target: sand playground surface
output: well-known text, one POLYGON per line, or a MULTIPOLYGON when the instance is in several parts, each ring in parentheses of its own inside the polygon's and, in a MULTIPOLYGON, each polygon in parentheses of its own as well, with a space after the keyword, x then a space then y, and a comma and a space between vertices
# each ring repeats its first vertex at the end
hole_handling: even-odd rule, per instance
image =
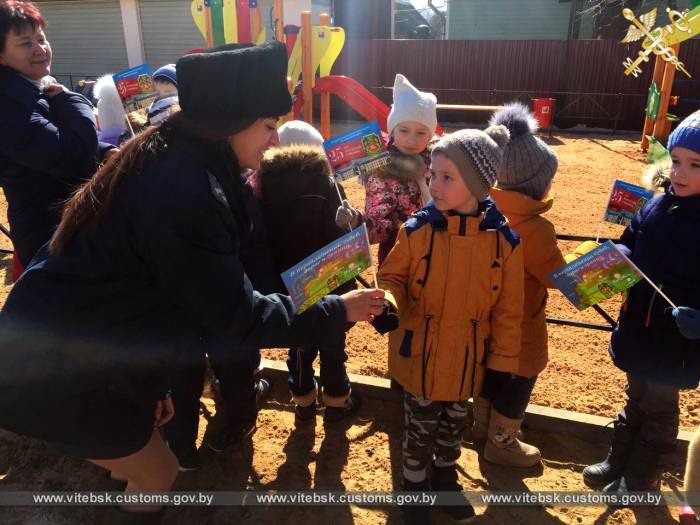
MULTIPOLYGON (((180 475, 174 490, 296 490, 383 491, 400 490, 401 471, 402 407, 396 403, 366 398, 354 424, 324 429, 320 411, 315 423, 296 426, 287 384, 277 380, 258 417, 258 430, 249 441, 215 456, 203 446, 204 469, 180 475)), ((614 179, 640 184, 646 157, 639 151, 637 135, 580 135, 558 134, 551 138, 543 137, 559 156, 559 169, 553 185, 555 204, 546 216, 561 234, 619 237, 624 227, 607 223, 599 225, 614 179)), ((607 352, 609 333, 549 324, 549 366, 538 379, 530 402, 534 404, 613 418, 624 402, 624 374, 613 366, 607 352)), ((584 467, 603 458, 607 447, 560 435, 526 430, 526 440, 542 449, 543 468, 517 470, 487 464, 472 448, 464 448, 459 464, 460 480, 466 490, 524 491, 587 490, 580 476, 584 467)), ((59 455, 46 444, 0 431, 0 490, 90 490, 99 488, 104 471, 83 461, 59 455)), ((346 524, 402 523, 401 512, 395 507, 352 506, 348 507, 184 507, 167 509, 164 524, 213 523, 291 523, 304 522, 346 524)), ((476 523, 549 525, 568 524, 674 524, 677 508, 615 509, 575 507, 479 507, 476 523)), ((347 336, 348 372, 387 378, 387 340, 367 324, 357 324, 347 336)), ((99 507, 66 507, 0 508, 0 524, 92 523, 98 519, 99 507)), ((547 315, 605 324, 594 310, 579 312, 557 291, 551 291, 547 315)), ((694 430, 700 423, 700 393, 681 392, 681 429, 694 430)), ((11 289, 11 256, 0 256, 0 306, 11 289)), ((199 439, 205 439, 209 422, 215 414, 214 400, 203 396, 199 439)), ((683 464, 680 457, 677 465, 664 476, 664 490, 681 489, 683 464)), ((343 183, 352 204, 364 209, 364 190, 353 180, 343 183)), ((611 298, 601 306, 616 319, 620 302, 611 298)), ((264 358, 286 360, 285 350, 264 350, 264 358)), ((6 225, 6 204, 0 193, 0 221, 6 225)), ((574 248, 578 242, 559 242, 565 254, 574 248)), ((435 511, 433 523, 450 523, 447 517, 435 511)), ((0 235, 0 247, 11 247, 8 239, 0 235)))

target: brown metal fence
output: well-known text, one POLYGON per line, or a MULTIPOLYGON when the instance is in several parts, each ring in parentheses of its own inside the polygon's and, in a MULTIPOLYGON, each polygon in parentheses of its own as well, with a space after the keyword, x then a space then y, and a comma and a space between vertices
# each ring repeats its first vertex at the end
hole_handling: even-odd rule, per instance
MULTIPOLYGON (((653 58, 643 65, 643 74, 638 78, 624 75, 623 59, 636 56, 640 44, 623 45, 610 40, 469 41, 382 40, 349 40, 332 73, 350 76, 364 85, 387 103, 391 103, 391 89, 395 73, 404 73, 418 88, 435 92, 440 103, 455 104, 497 104, 517 99, 528 103, 532 98, 551 97, 556 99, 555 124, 566 127, 580 123, 613 129, 639 129, 643 122, 643 112, 654 63, 653 58)), ((673 94, 681 97, 681 105, 668 111, 682 116, 700 107, 700 83, 691 81, 674 84, 673 94)), ((700 79, 700 40, 696 39, 681 44, 680 58, 690 72, 700 79)), ((445 112, 438 115, 441 121, 477 121, 486 119, 486 115, 445 112)), ((353 115, 337 102, 334 106, 334 118, 353 115)), ((687 77, 680 73, 675 78, 681 81, 687 77)))

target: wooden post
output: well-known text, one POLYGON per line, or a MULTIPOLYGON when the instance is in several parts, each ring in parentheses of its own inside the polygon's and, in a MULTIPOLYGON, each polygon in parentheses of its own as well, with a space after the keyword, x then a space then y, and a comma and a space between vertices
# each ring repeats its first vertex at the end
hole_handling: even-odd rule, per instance
POLYGON ((301 31, 302 61, 302 86, 304 99, 303 116, 303 120, 310 124, 313 122, 313 97, 314 71, 312 71, 312 36, 311 11, 303 11, 301 14, 301 31))
MULTIPOLYGON (((321 93, 321 134, 325 140, 329 139, 331 134, 330 123, 330 93, 321 93)), ((330 15, 326 13, 322 13, 319 18, 321 26, 328 28, 330 25, 330 15)), ((328 35, 329 39, 330 35, 328 35)))
MULTIPOLYGON (((659 110, 656 121, 654 126, 653 135, 658 141, 665 143, 669 135, 670 127, 667 123, 666 117, 672 91, 676 68, 670 62, 666 62, 660 90, 661 92, 659 110)), ((679 53, 680 44, 675 44, 670 46, 678 57, 679 53)))
POLYGON ((206 41, 208 49, 213 47, 213 27, 212 23, 211 10, 210 6, 205 3, 204 11, 206 34, 206 41))
POLYGON ((284 23, 283 8, 283 4, 282 0, 274 0, 273 11, 273 16, 275 25, 274 29, 275 33, 275 39, 280 42, 284 43, 284 23))
MULTIPOLYGON (((641 150, 646 153, 648 149, 649 142, 647 136, 651 134, 653 131, 655 121, 650 116, 646 115, 641 141, 641 150)), ((665 62, 661 55, 657 55, 653 72, 652 82, 655 83, 658 90, 662 80, 664 70, 665 62)))
POLYGON ((262 24, 260 10, 260 6, 251 9, 251 42, 256 45, 262 28, 262 24))

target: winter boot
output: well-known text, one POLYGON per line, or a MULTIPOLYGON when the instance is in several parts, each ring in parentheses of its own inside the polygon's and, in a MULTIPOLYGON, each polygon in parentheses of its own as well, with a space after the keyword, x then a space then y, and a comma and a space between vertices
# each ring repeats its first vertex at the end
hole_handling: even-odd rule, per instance
POLYGON ((630 453, 621 477, 606 485, 603 491, 610 493, 618 493, 648 491, 660 491, 661 475, 666 466, 664 459, 673 452, 663 453, 637 439, 631 445, 630 453))
POLYGON ((433 464, 432 474, 430 480, 430 488, 436 492, 453 492, 460 493, 464 502, 458 505, 440 506, 441 509, 453 520, 459 523, 465 523, 474 518, 475 514, 473 507, 467 499, 461 494, 463 490, 462 486, 458 483, 458 477, 456 469, 456 465, 445 467, 438 467, 433 464))
MULTIPOLYGON (((430 516, 430 507, 426 505, 406 505, 401 508, 404 518, 404 523, 407 525, 430 525, 431 521, 430 516)), ((403 490, 407 492, 426 492, 430 490, 427 479, 420 482, 412 482, 405 478, 403 480, 403 490)))
POLYGON ((523 419, 511 419, 504 416, 492 408, 490 414, 488 437, 484 450, 484 459, 495 464, 518 467, 531 467, 540 463, 541 459, 540 451, 536 447, 520 441, 517 437, 523 419))
POLYGON ((468 442, 479 446, 483 445, 487 438, 488 432, 489 419, 491 408, 491 401, 481 396, 475 396, 472 404, 473 414, 473 424, 465 432, 463 438, 463 443, 468 442))
POLYGON ((583 471, 583 479, 586 484, 593 487, 603 487, 618 479, 622 476, 631 448, 633 439, 636 434, 636 429, 633 429, 626 418, 623 410, 614 422, 614 432, 613 439, 606 458, 601 462, 586 467, 583 471))

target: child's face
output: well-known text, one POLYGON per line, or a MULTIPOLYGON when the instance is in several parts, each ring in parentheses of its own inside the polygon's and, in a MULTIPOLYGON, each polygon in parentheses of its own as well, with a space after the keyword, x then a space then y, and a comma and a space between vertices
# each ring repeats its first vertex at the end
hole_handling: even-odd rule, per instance
POLYGON ((431 139, 432 133, 426 126, 420 123, 411 121, 405 121, 399 123, 394 129, 392 133, 395 145, 402 153, 409 154, 418 154, 424 151, 427 147, 431 139))
POLYGON ((277 131, 277 118, 265 118, 259 119, 253 124, 247 128, 229 137, 229 141, 241 168, 244 169, 258 169, 261 161, 266 150, 274 146, 279 146, 279 137, 277 131))
POLYGON ((431 169, 430 192, 436 208, 441 211, 453 210, 465 214, 472 214, 478 209, 478 201, 469 190, 454 163, 447 156, 440 154, 432 156, 431 169))
POLYGON ((160 79, 155 81, 156 90, 159 96, 170 94, 177 94, 177 87, 170 82, 160 79))
POLYGON ((700 154, 692 150, 677 146, 671 152, 672 164, 670 172, 670 177, 673 188, 677 196, 684 197, 700 194, 700 154))

